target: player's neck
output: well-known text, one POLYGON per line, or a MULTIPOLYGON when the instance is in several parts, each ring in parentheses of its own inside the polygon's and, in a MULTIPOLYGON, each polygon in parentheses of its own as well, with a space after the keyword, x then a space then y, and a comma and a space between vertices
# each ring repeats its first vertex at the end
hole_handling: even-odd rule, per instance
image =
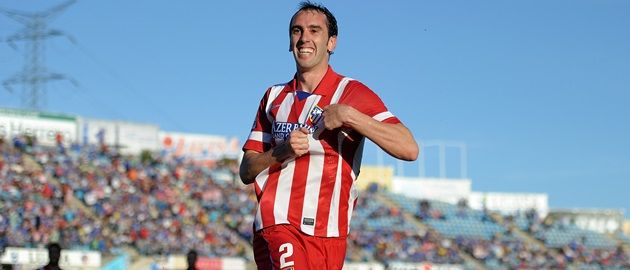
POLYGON ((328 65, 326 65, 322 68, 318 68, 306 71, 302 71, 298 70, 296 78, 298 82, 298 89, 311 93, 315 90, 325 75, 328 69, 328 65))

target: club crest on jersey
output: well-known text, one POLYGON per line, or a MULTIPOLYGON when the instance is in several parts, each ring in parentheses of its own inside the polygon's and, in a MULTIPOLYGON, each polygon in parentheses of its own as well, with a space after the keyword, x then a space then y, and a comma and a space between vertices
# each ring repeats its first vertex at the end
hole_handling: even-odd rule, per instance
POLYGON ((311 111, 309 115, 309 119, 312 125, 315 126, 316 126, 323 116, 323 111, 319 106, 315 106, 311 111))

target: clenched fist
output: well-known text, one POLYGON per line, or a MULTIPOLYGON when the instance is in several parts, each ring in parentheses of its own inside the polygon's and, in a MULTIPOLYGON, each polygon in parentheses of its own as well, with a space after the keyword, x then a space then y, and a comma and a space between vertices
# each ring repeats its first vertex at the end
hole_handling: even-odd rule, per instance
POLYGON ((342 104, 331 104, 333 105, 326 106, 323 110, 322 116, 323 114, 324 127, 328 130, 332 130, 341 127, 346 126, 346 123, 351 113, 354 113, 356 110, 350 106, 342 104))
POLYGON ((307 153, 309 149, 308 136, 309 130, 303 127, 294 130, 290 133, 288 138, 285 144, 289 147, 290 155, 295 157, 299 157, 307 153))

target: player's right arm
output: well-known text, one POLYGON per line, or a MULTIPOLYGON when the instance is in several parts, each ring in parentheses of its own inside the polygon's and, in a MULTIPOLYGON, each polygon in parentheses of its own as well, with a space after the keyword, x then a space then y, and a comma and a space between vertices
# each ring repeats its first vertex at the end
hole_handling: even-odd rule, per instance
POLYGON ((241 179, 244 184, 249 184, 253 183, 257 175, 274 164, 281 163, 290 158, 297 158, 307 153, 309 148, 308 141, 309 130, 302 127, 291 132, 287 140, 264 152, 259 152, 252 150, 246 150, 242 159, 239 172, 241 179))

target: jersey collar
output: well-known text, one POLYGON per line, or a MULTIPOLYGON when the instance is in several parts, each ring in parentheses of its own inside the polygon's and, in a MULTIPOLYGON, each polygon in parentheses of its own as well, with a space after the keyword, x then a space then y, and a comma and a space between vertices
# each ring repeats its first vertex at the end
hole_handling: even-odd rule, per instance
MULTIPOLYGON (((336 89, 337 83, 341 80, 341 76, 334 71, 330 65, 329 65, 326 73, 318 85, 312 93, 318 95, 323 96, 332 95, 336 89)), ((292 92, 301 89, 297 89, 297 78, 295 74, 293 78, 284 89, 285 92, 292 92)))

